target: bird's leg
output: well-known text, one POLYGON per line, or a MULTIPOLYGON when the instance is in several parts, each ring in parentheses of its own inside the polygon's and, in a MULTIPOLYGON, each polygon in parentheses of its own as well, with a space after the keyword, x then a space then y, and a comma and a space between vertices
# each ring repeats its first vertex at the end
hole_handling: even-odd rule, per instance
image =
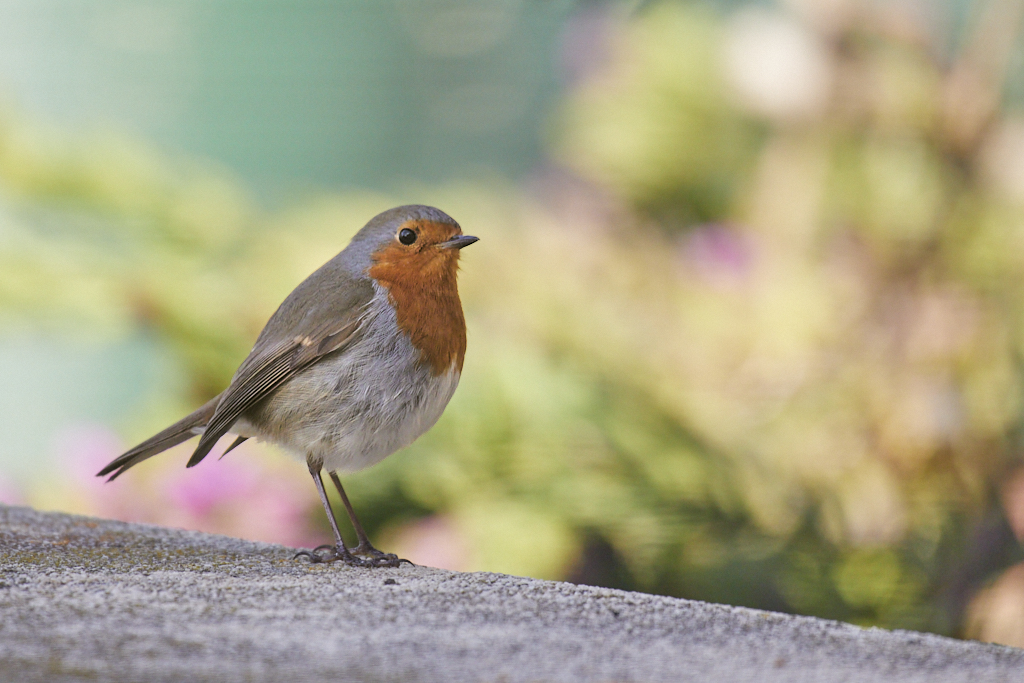
POLYGON ((311 563, 317 563, 341 561, 350 566, 375 566, 372 562, 353 556, 346 546, 342 537, 324 488, 321 475, 322 463, 309 462, 309 468, 335 537, 336 542, 334 546, 327 545, 319 546, 311 551, 303 550, 297 553, 293 558, 307 557, 311 563))
POLYGON ((329 473, 332 480, 338 491, 357 536, 358 544, 352 551, 357 552, 363 550, 373 548, 369 540, 357 517, 337 474, 333 471, 329 473))
POLYGON ((403 563, 413 564, 407 560, 399 558, 394 554, 382 552, 373 547, 367 535, 362 527, 346 494, 337 473, 331 470, 330 476, 338 491, 357 536, 358 544, 350 552, 354 555, 369 557, 374 566, 384 566, 395 567, 403 563))

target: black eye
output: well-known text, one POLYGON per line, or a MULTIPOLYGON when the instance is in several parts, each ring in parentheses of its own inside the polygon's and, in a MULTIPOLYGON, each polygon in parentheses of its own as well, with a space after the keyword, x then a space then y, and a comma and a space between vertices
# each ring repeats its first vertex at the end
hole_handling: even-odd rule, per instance
POLYGON ((405 245, 410 245, 414 243, 417 239, 417 235, 415 231, 408 228, 404 228, 398 233, 398 238, 401 243, 405 245))

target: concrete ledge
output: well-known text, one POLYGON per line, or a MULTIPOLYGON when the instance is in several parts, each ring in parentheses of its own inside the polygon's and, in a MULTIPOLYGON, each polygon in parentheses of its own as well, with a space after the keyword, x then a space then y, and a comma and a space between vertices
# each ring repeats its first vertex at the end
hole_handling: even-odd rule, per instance
POLYGON ((617 681, 887 682, 1002 682, 1024 679, 1024 651, 915 633, 862 629, 840 623, 648 595, 482 573, 465 574, 420 567, 371 570, 293 562, 291 549, 186 531, 106 521, 0 506, 0 681, 290 681, 404 681, 448 683, 466 681, 617 681))

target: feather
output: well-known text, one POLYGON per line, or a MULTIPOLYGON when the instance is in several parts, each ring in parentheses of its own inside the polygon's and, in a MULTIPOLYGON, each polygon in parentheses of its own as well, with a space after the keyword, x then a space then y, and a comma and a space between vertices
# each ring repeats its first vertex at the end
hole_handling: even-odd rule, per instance
POLYGON ((220 457, 222 458, 237 447, 243 443, 248 440, 248 437, 239 436, 222 454, 220 457))

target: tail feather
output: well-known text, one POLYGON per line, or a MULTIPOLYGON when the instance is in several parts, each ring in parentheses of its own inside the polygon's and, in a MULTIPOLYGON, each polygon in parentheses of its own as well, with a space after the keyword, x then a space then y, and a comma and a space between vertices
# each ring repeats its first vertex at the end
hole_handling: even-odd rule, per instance
POLYGON ((246 441, 250 437, 238 436, 232 444, 222 453, 220 457, 222 458, 237 447, 246 441))
POLYGON ((110 475, 108 482, 113 480, 135 465, 197 435, 196 429, 205 427, 213 415, 221 396, 218 395, 189 415, 116 458, 103 468, 96 476, 110 475))

